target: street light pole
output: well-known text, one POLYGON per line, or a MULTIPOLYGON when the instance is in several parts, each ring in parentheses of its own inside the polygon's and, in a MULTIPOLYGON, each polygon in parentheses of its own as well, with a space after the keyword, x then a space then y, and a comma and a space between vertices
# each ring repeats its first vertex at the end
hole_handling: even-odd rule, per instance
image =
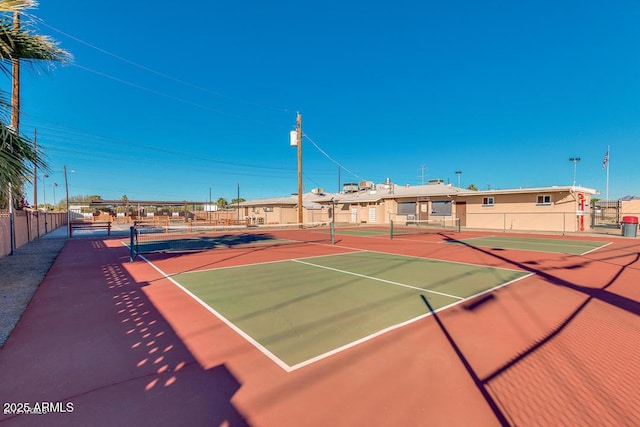
POLYGON ((67 169, 65 164, 64 167, 64 177, 65 185, 66 201, 67 223, 67 238, 70 238, 71 234, 71 230, 70 229, 71 225, 70 222, 69 201, 68 185, 67 174, 67 169))
POLYGON ((43 187, 43 204, 45 211, 47 210, 46 205, 46 189, 45 178, 48 178, 49 176, 48 174, 44 174, 42 175, 43 187))
POLYGON ((577 164, 581 159, 578 157, 572 157, 568 160, 572 162, 573 162, 574 166, 573 183, 573 187, 577 186, 576 185, 576 176, 577 164))
POLYGON ((460 188, 460 178, 462 171, 457 171, 454 173, 456 173, 458 180, 458 188, 460 188))

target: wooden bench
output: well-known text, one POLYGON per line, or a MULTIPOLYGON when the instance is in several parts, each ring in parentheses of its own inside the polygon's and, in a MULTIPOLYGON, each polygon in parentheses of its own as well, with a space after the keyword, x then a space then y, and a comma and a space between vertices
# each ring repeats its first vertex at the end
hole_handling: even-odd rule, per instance
POLYGON ((72 221, 70 224, 70 229, 69 229, 71 238, 73 235, 73 230, 90 229, 88 230, 101 229, 106 229, 109 237, 111 230, 111 221, 92 221, 94 222, 86 221, 72 221))

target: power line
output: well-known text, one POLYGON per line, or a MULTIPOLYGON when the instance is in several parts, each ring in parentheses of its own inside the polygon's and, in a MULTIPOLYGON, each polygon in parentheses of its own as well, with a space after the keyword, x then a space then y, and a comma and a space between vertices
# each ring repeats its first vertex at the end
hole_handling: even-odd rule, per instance
MULTIPOLYGON (((117 77, 77 64, 73 64, 73 66, 81 69, 115 81, 141 90, 176 101, 207 110, 217 113, 232 116, 232 115, 216 109, 171 95, 149 88, 140 85, 136 83, 121 79, 117 77)), ((243 117, 234 116, 237 118, 241 118, 243 117)))
MULTIPOLYGON (((29 14, 31 19, 60 34, 112 58, 155 75, 197 90, 223 98, 262 108, 283 112, 290 112, 285 108, 279 108, 232 97, 177 78, 121 56, 79 38, 48 24, 39 17, 29 14)), ((80 69, 131 87, 159 96, 188 105, 220 114, 240 119, 244 117, 231 114, 212 107, 191 101, 154 89, 143 86, 135 82, 126 80, 86 66, 74 63, 73 66, 80 69)), ((53 140, 63 141, 65 145, 45 144, 60 153, 84 156, 90 156, 94 154, 92 150, 81 147, 69 147, 69 135, 81 138, 85 135, 66 130, 65 138, 55 133, 59 129, 49 128, 53 133, 53 140)), ((208 160, 223 165, 265 169, 277 172, 291 169, 247 164, 212 159, 208 160)), ((177 152, 138 144, 137 147, 177 156, 202 160, 201 156, 192 157, 182 152, 177 152)), ((359 176, 343 166, 317 145, 308 135, 303 135, 313 144, 316 149, 331 161, 352 175, 362 180, 359 176)), ((319 185, 315 180, 305 174, 305 178, 319 185)), ((86 134, 88 138, 95 138, 95 134, 86 134)), ((112 141, 118 140, 108 137, 100 137, 112 141)), ((113 161, 122 162, 120 158, 114 158, 113 161)), ((266 124, 252 119, 262 125, 266 124)), ((129 150, 131 145, 126 146, 129 150)))
POLYGON ((315 143, 307 134, 303 134, 303 136, 307 138, 317 150, 330 160, 332 162, 347 172, 356 177, 361 181, 365 180, 359 176, 348 169, 334 159, 315 143))
POLYGON ((130 65, 156 75, 194 89, 220 97, 256 107, 273 110, 274 111, 290 113, 290 109, 261 104, 235 97, 229 96, 175 77, 138 63, 81 39, 57 28, 47 23, 42 19, 34 15, 26 14, 33 20, 46 27, 75 41, 113 58, 130 65))
MULTIPOLYGON (((33 127, 37 127, 41 135, 49 135, 50 140, 52 135, 54 139, 67 144, 72 139, 68 136, 78 137, 81 147, 91 147, 90 143, 95 143, 95 139, 99 139, 118 144, 130 154, 132 147, 136 147, 141 149, 170 155, 187 159, 195 159, 224 165, 237 166, 260 169, 287 171, 293 170, 290 168, 227 161, 204 156, 203 158, 202 153, 185 153, 185 151, 176 151, 139 143, 134 141, 124 140, 108 136, 101 135, 89 132, 79 129, 68 128, 65 124, 66 129, 44 126, 40 124, 31 123, 33 127), (55 132, 60 131, 60 134, 55 132)), ((95 155, 95 151, 89 148, 85 152, 95 155)))

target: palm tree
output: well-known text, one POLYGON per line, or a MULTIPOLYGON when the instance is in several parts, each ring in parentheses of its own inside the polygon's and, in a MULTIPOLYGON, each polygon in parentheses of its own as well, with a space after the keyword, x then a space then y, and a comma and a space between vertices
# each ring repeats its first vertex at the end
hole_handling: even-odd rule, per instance
MULTIPOLYGON (((72 58, 69 53, 57 47, 57 43, 48 37, 34 34, 28 30, 24 30, 15 24, 18 11, 37 6, 37 2, 33 0, 0 0, 0 70, 7 76, 12 77, 12 65, 17 61, 37 62, 42 61, 66 62, 72 58)), ((9 101, 6 93, 0 90, 0 204, 5 204, 10 187, 19 193, 23 183, 31 179, 31 165, 46 169, 46 164, 36 151, 33 142, 20 135, 19 130, 9 124, 9 112, 16 107, 9 101)))
POLYGON ((224 209, 228 204, 227 200, 221 197, 217 199, 216 204, 219 209, 224 209))

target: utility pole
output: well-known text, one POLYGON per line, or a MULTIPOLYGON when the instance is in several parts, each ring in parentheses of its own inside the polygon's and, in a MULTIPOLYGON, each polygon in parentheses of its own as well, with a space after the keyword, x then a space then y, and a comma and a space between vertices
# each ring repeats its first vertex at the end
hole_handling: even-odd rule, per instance
MULTIPOLYGON (((19 125, 20 103, 20 60, 16 58, 12 58, 12 112, 11 123, 16 133, 19 134, 19 125)), ((20 29, 20 14, 17 10, 14 14, 13 28, 18 33, 20 29)))
POLYGON ((298 173, 298 222, 302 228, 303 220, 303 200, 302 193, 303 189, 302 180, 302 118, 300 113, 298 111, 296 120, 297 124, 296 134, 297 136, 297 151, 298 173))
MULTIPOLYGON (((11 125, 17 136, 19 133, 20 96, 20 61, 16 58, 12 58, 12 106, 11 125)), ((10 228, 10 255, 13 255, 15 247, 15 233, 13 187, 11 183, 9 183, 9 194, 8 198, 9 206, 10 228)), ((20 15, 18 11, 15 11, 13 18, 13 28, 17 33, 20 29, 20 15)))

